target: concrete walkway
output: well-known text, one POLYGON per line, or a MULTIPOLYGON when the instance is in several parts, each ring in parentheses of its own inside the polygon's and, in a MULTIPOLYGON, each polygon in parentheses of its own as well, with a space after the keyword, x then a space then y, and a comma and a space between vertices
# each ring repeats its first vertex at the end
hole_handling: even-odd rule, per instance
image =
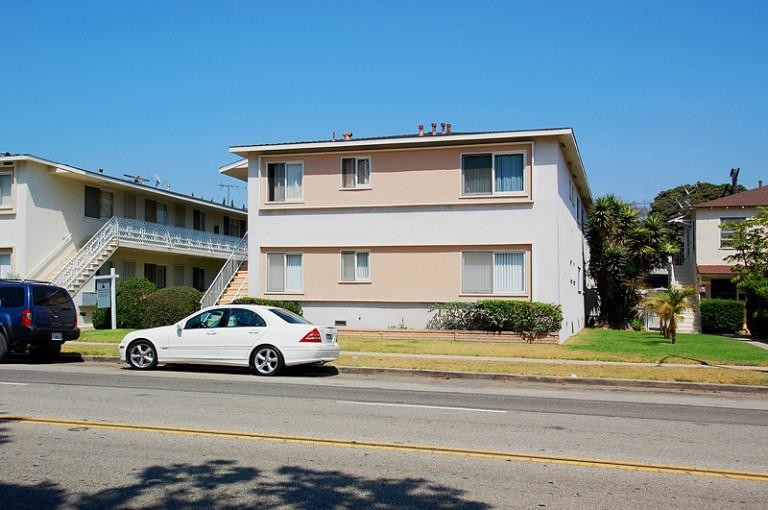
MULTIPOLYGON (((346 351, 341 351, 341 355, 356 356, 369 356, 395 358, 430 359, 439 360, 474 361, 484 361, 562 365, 584 365, 660 367, 683 368, 720 368, 768 372, 768 366, 715 365, 638 362, 604 361, 594 360, 582 360, 539 358, 505 357, 478 356, 456 355, 424 354, 393 353, 346 351)), ((85 342, 76 341, 69 345, 114 346, 117 351, 117 344, 113 343, 85 342)))

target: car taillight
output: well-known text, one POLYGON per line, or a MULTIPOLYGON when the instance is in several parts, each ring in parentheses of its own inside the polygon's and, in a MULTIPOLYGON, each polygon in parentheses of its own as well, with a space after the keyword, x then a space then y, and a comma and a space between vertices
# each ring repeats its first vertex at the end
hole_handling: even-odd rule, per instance
POLYGON ((319 332, 317 328, 314 328, 301 339, 299 343, 321 343, 321 337, 319 332))
POLYGON ((27 309, 22 312, 21 322, 22 326, 29 328, 31 328, 33 323, 32 322, 32 311, 29 309, 27 309))

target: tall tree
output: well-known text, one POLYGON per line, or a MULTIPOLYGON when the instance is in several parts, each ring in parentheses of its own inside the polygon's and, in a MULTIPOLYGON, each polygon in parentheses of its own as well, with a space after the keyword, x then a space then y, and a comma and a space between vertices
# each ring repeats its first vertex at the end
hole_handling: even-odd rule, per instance
POLYGON ((589 225, 588 239, 590 250, 589 272, 596 284, 600 302, 600 318, 612 328, 624 329, 635 313, 635 309, 640 299, 638 292, 639 282, 653 270, 665 266, 668 257, 678 250, 669 238, 669 231, 664 222, 658 215, 652 214, 643 219, 639 218, 637 213, 631 206, 612 195, 606 195, 597 199, 588 217, 589 225))

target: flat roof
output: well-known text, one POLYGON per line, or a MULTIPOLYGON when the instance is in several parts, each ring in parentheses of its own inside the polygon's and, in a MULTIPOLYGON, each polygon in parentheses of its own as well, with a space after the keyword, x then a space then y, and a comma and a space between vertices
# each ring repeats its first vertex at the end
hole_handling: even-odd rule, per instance
POLYGON ((150 186, 130 180, 92 171, 29 154, 12 154, 4 153, 7 155, 0 155, 0 162, 31 161, 43 165, 53 167, 58 173, 76 175, 85 180, 102 181, 125 188, 140 190, 148 193, 181 200, 196 205, 217 209, 235 214, 247 215, 247 209, 238 208, 197 197, 161 188, 150 186))

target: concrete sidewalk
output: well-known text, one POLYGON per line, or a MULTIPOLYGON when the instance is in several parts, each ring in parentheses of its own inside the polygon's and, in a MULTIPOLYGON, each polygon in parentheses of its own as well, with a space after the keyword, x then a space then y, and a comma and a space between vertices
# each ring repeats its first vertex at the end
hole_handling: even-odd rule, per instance
MULTIPOLYGON (((593 365, 614 366, 690 368, 719 368, 768 372, 768 366, 717 365, 713 364, 687 364, 665 363, 607 361, 593 360, 578 360, 542 358, 502 357, 455 355, 423 354, 393 353, 350 351, 341 351, 341 355, 399 358, 432 359, 439 360, 474 361, 485 361, 560 365, 593 365)), ((117 352, 117 344, 113 343, 85 342, 73 342, 69 345, 114 346, 117 352)))

